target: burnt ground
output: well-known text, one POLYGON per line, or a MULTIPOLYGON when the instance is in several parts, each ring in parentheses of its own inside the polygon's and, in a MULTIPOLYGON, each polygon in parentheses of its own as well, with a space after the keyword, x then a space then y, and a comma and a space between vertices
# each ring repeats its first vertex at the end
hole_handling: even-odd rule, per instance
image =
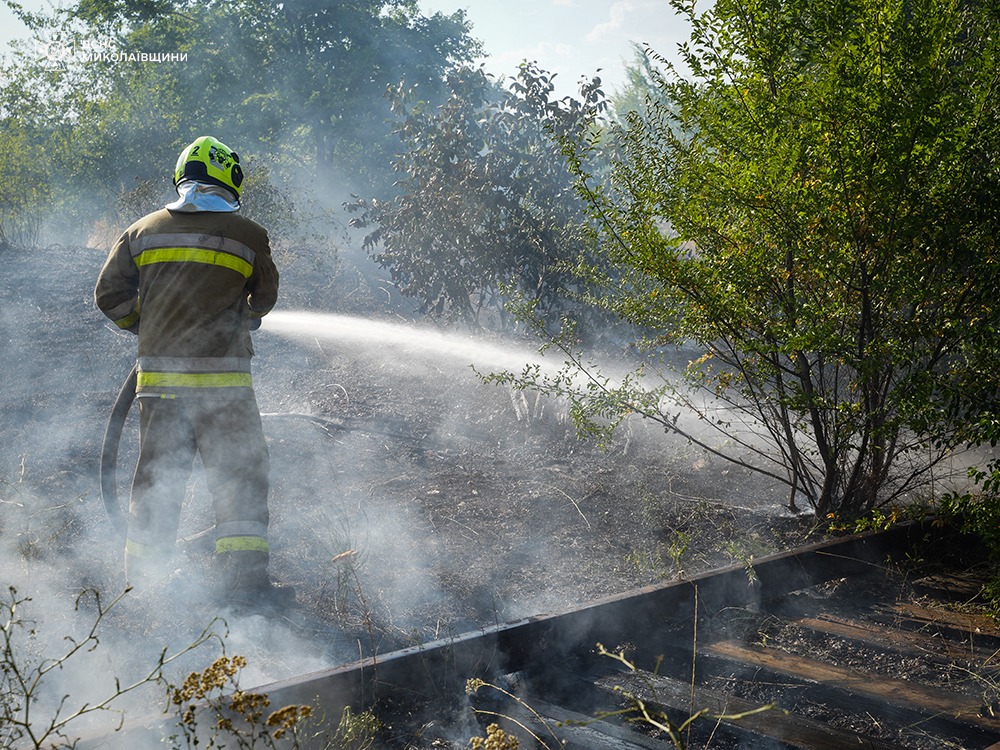
MULTIPOLYGON (((392 637, 423 637, 485 621, 501 620, 565 606, 678 574, 678 569, 695 570, 798 543, 809 530, 809 521, 781 514, 782 490, 709 457, 647 424, 630 424, 605 448, 578 439, 560 403, 536 403, 534 397, 482 382, 462 356, 435 356, 433 342, 404 351, 376 340, 340 345, 335 332, 324 339, 307 330, 296 339, 269 333, 266 325, 256 335, 255 381, 271 452, 275 576, 298 587, 303 604, 326 616, 338 614, 335 605, 362 594, 392 637), (312 567, 348 551, 356 552, 318 574, 312 567)), ((23 492, 63 495, 58 522, 42 516, 24 524, 29 528, 64 525, 69 536, 108 532, 96 474, 104 423, 134 356, 134 338, 114 331, 93 306, 90 293, 104 254, 94 249, 56 247, 34 253, 7 251, 2 282, 4 347, 2 410, 8 436, 0 469, 6 482, 23 492)), ((203 529, 208 500, 196 469, 183 534, 203 529)), ((133 412, 119 459, 119 485, 124 503, 136 440, 133 412)), ((27 531, 20 538, 21 546, 46 559, 63 546, 27 531)), ((282 278, 294 300, 294 273, 282 278)))
MULTIPOLYGON (((304 329, 293 337, 258 331, 255 382, 271 451, 273 576, 297 589, 298 617, 269 618, 288 630, 230 616, 234 650, 249 649, 258 661, 247 680, 259 684, 298 673, 538 613, 554 611, 654 582, 789 548, 816 537, 810 520, 783 511, 783 488, 711 457, 643 422, 628 423, 606 447, 578 439, 562 405, 483 383, 462 359, 435 353, 435 340, 404 349, 376 337, 359 345, 338 340, 339 319, 322 330, 304 329)), ((82 587, 96 587, 109 599, 121 591, 120 544, 107 521, 99 492, 98 459, 106 416, 134 357, 134 339, 113 330, 93 307, 91 292, 104 253, 94 249, 55 247, 36 251, 5 251, 0 286, 0 330, 4 351, 0 374, 0 419, 5 435, 0 462, 0 556, 13 584, 38 596, 70 598, 82 587)), ((209 570, 200 544, 182 544, 170 590, 126 596, 121 624, 128 636, 164 644, 179 626, 182 639, 212 618, 213 606, 198 594, 199 576, 209 570), (169 598, 191 580, 196 584, 180 610, 169 598)), ((381 294, 377 283, 351 281, 327 284, 324 271, 298 263, 283 273, 284 311, 298 307, 357 314, 381 294)), ((194 472, 182 532, 189 536, 210 524, 204 481, 194 472)), ((134 413, 124 439, 118 484, 124 497, 135 448, 134 413)))
MULTIPOLYGON (((324 342, 309 342, 301 367, 290 373, 292 398, 283 388, 277 403, 261 400, 272 442, 277 521, 291 527, 301 520, 287 510, 305 511, 308 528, 338 531, 317 544, 316 556, 358 550, 351 563, 356 585, 391 641, 426 640, 481 625, 565 607, 672 576, 681 570, 702 569, 797 543, 808 530, 808 521, 776 517, 767 486, 658 435, 638 424, 606 449, 579 440, 554 403, 540 413, 518 395, 480 382, 467 366, 443 361, 429 371, 410 354, 402 364, 371 352, 337 352, 324 342), (278 416, 304 413, 329 416, 336 424, 328 428, 300 417, 278 416), (305 451, 318 471, 284 470, 300 461, 305 451)), ((295 573, 296 545, 288 545, 277 567, 322 614, 334 616, 339 595, 329 596, 329 575, 316 578, 295 573)))

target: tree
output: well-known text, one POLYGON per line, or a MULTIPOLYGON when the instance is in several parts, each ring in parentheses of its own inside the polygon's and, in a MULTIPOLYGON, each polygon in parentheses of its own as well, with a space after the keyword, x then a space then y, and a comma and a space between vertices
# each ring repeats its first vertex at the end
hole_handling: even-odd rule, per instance
POLYGON ((50 174, 44 161, 25 157, 32 152, 33 141, 25 128, 10 127, 0 141, 0 172, 3 176, 0 186, 0 249, 11 247, 32 247, 37 243, 41 223, 42 209, 50 196, 50 174))
POLYGON ((392 100, 401 122, 397 130, 404 148, 393 166, 399 176, 399 194, 390 200, 359 200, 348 207, 360 215, 351 224, 371 230, 364 244, 404 294, 419 300, 422 310, 486 324, 485 311, 504 323, 507 302, 521 294, 546 317, 554 317, 568 308, 567 288, 572 284, 571 268, 588 249, 591 235, 584 206, 573 189, 573 177, 560 153, 559 137, 575 139, 582 130, 591 127, 606 105, 598 78, 582 84, 580 99, 553 100, 552 76, 531 64, 523 64, 505 92, 481 68, 457 71, 447 79, 452 95, 437 109, 400 87, 392 100))
MULTIPOLYGON (((0 183, 4 230, 11 244, 32 245, 37 243, 41 225, 53 223, 53 205, 60 205, 69 193, 75 193, 76 177, 92 166, 89 139, 77 137, 81 120, 88 120, 89 102, 103 90, 100 82, 92 80, 83 68, 72 61, 72 51, 80 48, 81 35, 78 29, 63 25, 61 16, 27 12, 8 0, 3 1, 35 36, 30 42, 16 42, 0 60, 0 183)), ((91 198, 100 187, 91 181, 77 194, 91 198)))
POLYGON ((159 0, 139 5, 108 0, 81 0, 74 14, 94 32, 120 38, 125 48, 186 55, 184 65, 126 66, 119 80, 115 104, 147 106, 143 115, 172 120, 172 129, 229 132, 235 142, 258 142, 291 150, 296 161, 304 160, 320 178, 345 177, 359 187, 384 186, 381 180, 388 172, 388 156, 382 147, 388 132, 389 105, 384 96, 387 88, 402 81, 421 88, 428 100, 443 94, 444 73, 453 65, 469 61, 479 50, 479 44, 471 39, 464 13, 421 15, 415 0, 341 0, 337 2, 252 0, 200 3, 189 0, 159 0))
MULTIPOLYGON (((391 190, 388 144, 390 109, 385 90, 404 79, 430 101, 443 95, 445 74, 452 65, 470 60, 479 51, 463 13, 422 15, 414 0, 342 0, 338 2, 251 0, 199 3, 188 0, 150 0, 136 4, 110 0, 82 0, 66 8, 32 14, 5 0, 35 34, 35 42, 10 52, 3 61, 0 138, 27 131, 36 148, 2 164, 4 180, 33 166, 33 154, 46 153, 46 168, 58 177, 59 216, 76 200, 79 215, 95 215, 96 208, 145 181, 156 180, 171 169, 180 149, 195 137, 211 132, 245 155, 278 154, 268 166, 276 183, 300 187, 343 183, 380 195, 391 190)), ((76 215, 66 223, 79 225, 76 215)))
MULTIPOLYGON (((603 224, 604 248, 633 284, 613 287, 604 301, 624 319, 650 330, 653 352, 684 341, 702 350, 686 371, 689 383, 716 401, 700 415, 759 459, 753 466, 789 486, 791 504, 805 496, 818 516, 861 514, 912 491, 946 454, 971 439, 969 416, 996 410, 1000 266, 997 246, 1000 193, 999 15, 994 3, 958 0, 717 0, 710 10, 697 13, 694 2, 671 0, 692 27, 691 41, 682 50, 687 76, 660 59, 672 74, 661 83, 665 100, 629 117, 610 184, 602 186, 578 169, 582 189, 603 224), (750 436, 736 426, 750 422, 750 436)), ((672 427, 675 416, 662 400, 672 389, 644 390, 630 385, 576 394, 583 414, 617 415, 635 409, 672 427)))

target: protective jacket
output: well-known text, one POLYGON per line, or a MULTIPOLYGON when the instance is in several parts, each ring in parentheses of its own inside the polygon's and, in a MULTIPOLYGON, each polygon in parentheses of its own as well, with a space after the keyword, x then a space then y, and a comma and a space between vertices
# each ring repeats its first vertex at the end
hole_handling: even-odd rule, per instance
POLYGON ((139 220, 126 230, 110 253, 98 279, 94 297, 99 308, 122 329, 139 332, 137 395, 180 395, 206 389, 250 387, 250 320, 265 315, 277 301, 278 273, 272 259, 266 229, 235 213, 207 212, 183 213, 161 209, 139 220))

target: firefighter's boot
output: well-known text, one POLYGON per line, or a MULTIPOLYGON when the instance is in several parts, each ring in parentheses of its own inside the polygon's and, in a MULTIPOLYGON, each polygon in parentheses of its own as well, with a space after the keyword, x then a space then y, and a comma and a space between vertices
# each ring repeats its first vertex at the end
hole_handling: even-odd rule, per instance
POLYGON ((253 550, 245 551, 229 551, 217 554, 221 569, 221 600, 236 606, 272 608, 278 609, 295 605, 295 589, 289 586, 277 586, 271 582, 268 572, 268 552, 253 550))

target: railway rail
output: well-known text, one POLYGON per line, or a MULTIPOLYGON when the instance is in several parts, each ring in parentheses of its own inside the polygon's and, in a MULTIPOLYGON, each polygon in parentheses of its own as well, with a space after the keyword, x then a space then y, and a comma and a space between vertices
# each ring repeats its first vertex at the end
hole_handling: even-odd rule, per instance
MULTIPOLYGON (((494 722, 519 738, 521 748, 535 746, 632 750, 655 748, 798 748, 810 750, 962 748, 966 750, 1000 750, 1000 627, 970 605, 979 592, 979 582, 946 566, 919 564, 971 549, 966 540, 950 538, 924 524, 902 524, 892 528, 819 543, 666 584, 649 587, 553 614, 536 616, 261 687, 274 705, 314 704, 331 717, 339 717, 344 706, 372 710, 385 725, 376 742, 383 748, 469 747, 469 738, 494 722), (905 571, 924 570, 909 578, 895 561, 908 560, 905 571), (674 733, 654 729, 654 719, 674 733)), ((135 732, 149 731, 148 725, 121 732, 113 746, 134 746, 135 732)))

